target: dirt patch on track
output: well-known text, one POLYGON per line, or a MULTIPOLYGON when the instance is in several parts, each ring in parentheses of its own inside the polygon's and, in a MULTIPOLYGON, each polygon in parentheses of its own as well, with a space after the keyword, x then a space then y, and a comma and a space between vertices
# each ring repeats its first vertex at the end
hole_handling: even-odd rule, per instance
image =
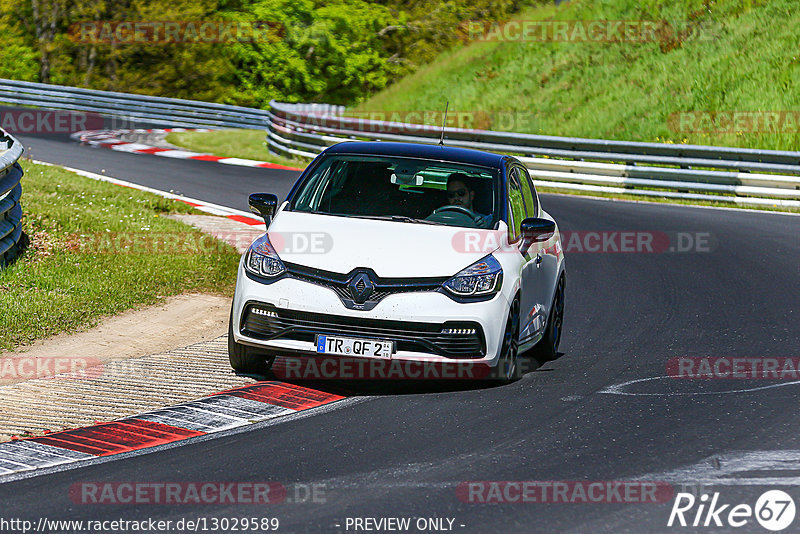
POLYGON ((75 362, 79 364, 82 358, 90 364, 95 364, 165 352, 226 334, 231 303, 230 297, 200 294, 186 294, 168 298, 161 304, 127 312, 106 319, 98 326, 87 331, 74 334, 62 334, 10 352, 0 353, 0 386, 51 375, 57 369, 64 372, 75 362), (36 361, 49 359, 60 359, 57 368, 54 362, 44 363, 36 361))

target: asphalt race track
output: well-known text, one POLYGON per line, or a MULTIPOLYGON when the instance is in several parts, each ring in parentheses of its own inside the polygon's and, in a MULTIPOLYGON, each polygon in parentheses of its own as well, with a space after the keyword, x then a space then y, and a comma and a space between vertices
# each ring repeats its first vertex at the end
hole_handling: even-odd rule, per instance
MULTIPOLYGON (((169 449, 0 484, 4 514, 29 519, 173 519, 205 517, 278 517, 281 532, 356 532, 346 518, 412 517, 452 519, 455 532, 666 532, 673 498, 661 503, 478 503, 461 500, 456 490, 465 481, 666 481, 676 493, 693 484, 702 470, 705 492, 720 492, 720 502, 753 504, 766 489, 781 488, 800 499, 800 477, 787 467, 740 462, 738 470, 727 470, 733 459, 754 451, 778 451, 787 458, 800 451, 800 383, 784 380, 699 380, 666 378, 669 359, 680 357, 797 357, 800 344, 800 218, 793 216, 545 195, 542 204, 556 218, 562 231, 666 233, 674 246, 691 248, 684 252, 581 252, 567 246, 567 305, 560 358, 526 374, 523 379, 508 386, 418 387, 391 384, 368 387, 360 401, 344 403, 340 408, 169 449), (324 501, 271 505, 86 505, 73 503, 68 492, 74 482, 275 481, 288 487, 324 487, 324 501)), ((28 156, 95 172, 245 210, 247 193, 257 191, 285 194, 297 173, 158 158, 83 147, 54 139, 24 138, 28 156)), ((762 531, 752 518, 745 529, 719 528, 715 531, 762 531)))
POLYGON ((250 193, 266 188, 284 198, 300 173, 295 171, 272 169, 259 169, 217 164, 209 166, 208 162, 165 158, 156 158, 81 145, 63 137, 34 137, 19 136, 25 147, 24 156, 35 160, 48 162, 110 176, 160 190, 169 191, 213 203, 229 206, 240 210, 249 211, 247 198, 250 193))

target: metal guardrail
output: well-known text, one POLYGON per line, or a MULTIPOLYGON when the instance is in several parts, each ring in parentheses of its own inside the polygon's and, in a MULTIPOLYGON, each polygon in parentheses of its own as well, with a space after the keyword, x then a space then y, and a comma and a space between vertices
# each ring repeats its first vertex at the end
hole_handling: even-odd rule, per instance
MULTIPOLYGON (((516 155, 529 168, 537 186, 566 190, 577 190, 716 201, 728 203, 800 207, 800 152, 689 145, 599 140, 453 128, 447 127, 444 134, 448 145, 516 155)), ((0 79, 0 102, 52 109, 87 112, 170 127, 245 128, 266 129, 268 149, 276 154, 312 158, 329 145, 349 140, 373 140, 436 143, 441 133, 440 127, 368 120, 343 116, 344 107, 321 104, 290 104, 271 102, 271 111, 246 107, 0 79)))
POLYGON ((0 129, 0 269, 10 263, 20 250, 22 237, 22 208, 20 202, 22 190, 20 182, 24 172, 18 162, 23 150, 22 144, 0 129))
POLYGON ((197 101, 96 90, 4 79, 0 79, 0 102, 52 109, 87 112, 110 116, 120 117, 132 122, 142 122, 177 127, 248 128, 265 129, 269 120, 267 110, 197 101))
MULTIPOLYGON (((800 152, 691 145, 617 141, 549 136, 453 128, 445 129, 446 145, 516 155, 529 169, 536 184, 547 188, 665 197, 756 205, 800 207, 800 152)), ((328 146, 348 140, 369 140, 438 143, 441 127, 378 121, 342 116, 343 108, 318 104, 288 104, 272 101, 267 132, 267 143, 271 152, 281 155, 313 158, 328 146)))

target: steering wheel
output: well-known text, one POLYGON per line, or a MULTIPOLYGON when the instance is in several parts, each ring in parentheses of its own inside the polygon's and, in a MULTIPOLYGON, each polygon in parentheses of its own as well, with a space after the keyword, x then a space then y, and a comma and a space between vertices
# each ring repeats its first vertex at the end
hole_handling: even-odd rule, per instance
POLYGON ((445 212, 450 211, 460 213, 469 217, 476 224, 480 221, 481 217, 477 214, 471 210, 462 206, 454 205, 447 205, 436 209, 433 211, 432 215, 436 215, 445 212))

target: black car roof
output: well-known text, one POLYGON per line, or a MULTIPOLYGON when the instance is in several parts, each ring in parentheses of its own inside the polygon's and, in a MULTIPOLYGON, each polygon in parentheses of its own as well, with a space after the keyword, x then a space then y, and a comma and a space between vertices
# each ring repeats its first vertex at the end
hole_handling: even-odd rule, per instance
POLYGON ((469 164, 478 166, 500 168, 505 156, 476 150, 436 145, 409 143, 385 142, 342 142, 327 149, 325 154, 353 154, 413 157, 469 164))

